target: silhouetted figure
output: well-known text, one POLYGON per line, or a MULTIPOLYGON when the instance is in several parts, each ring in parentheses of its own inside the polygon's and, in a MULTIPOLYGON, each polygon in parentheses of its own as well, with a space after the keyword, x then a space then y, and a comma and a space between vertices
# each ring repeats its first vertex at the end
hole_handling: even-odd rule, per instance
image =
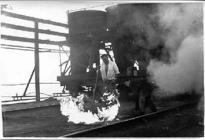
POLYGON ((147 65, 142 62, 140 62, 139 65, 140 70, 138 72, 138 77, 139 77, 137 82, 133 82, 134 85, 130 86, 134 89, 131 89, 135 92, 136 96, 136 101, 135 110, 139 112, 140 114, 144 114, 146 109, 146 108, 150 108, 152 112, 153 111, 157 111, 157 110, 152 100, 152 95, 154 86, 152 85, 148 79, 149 78, 149 74, 147 73, 146 66, 147 65))

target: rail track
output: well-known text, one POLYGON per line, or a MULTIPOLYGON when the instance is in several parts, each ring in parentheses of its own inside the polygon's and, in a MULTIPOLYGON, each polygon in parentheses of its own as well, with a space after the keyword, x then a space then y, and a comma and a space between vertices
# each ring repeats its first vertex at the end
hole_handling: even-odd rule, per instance
POLYGON ((158 111, 147 114, 134 117, 123 120, 121 120, 114 122, 108 122, 100 126, 97 126, 89 129, 78 131, 71 133, 60 136, 63 137, 82 137, 91 136, 95 136, 96 133, 102 133, 102 134, 106 131, 113 131, 121 127, 122 129, 122 127, 126 128, 127 126, 134 125, 139 122, 142 121, 146 121, 146 119, 153 119, 162 115, 165 113, 174 111, 183 109, 197 104, 197 102, 189 102, 187 103, 183 103, 170 107, 159 110, 158 111))

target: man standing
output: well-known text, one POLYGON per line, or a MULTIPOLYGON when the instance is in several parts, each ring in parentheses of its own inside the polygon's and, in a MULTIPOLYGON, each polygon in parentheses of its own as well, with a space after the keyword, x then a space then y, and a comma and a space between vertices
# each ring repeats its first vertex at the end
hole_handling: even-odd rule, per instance
POLYGON ((107 54, 103 54, 101 57, 103 61, 100 68, 102 79, 104 84, 105 90, 108 90, 110 92, 114 91, 116 94, 116 86, 115 83, 116 85, 115 81, 118 74, 119 76, 119 72, 120 73, 118 68, 115 62, 114 62, 110 60, 109 59, 107 54))

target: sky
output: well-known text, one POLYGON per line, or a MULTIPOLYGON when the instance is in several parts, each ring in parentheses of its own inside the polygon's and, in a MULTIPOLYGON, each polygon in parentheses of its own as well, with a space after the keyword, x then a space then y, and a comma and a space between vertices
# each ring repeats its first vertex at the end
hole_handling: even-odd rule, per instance
POLYGON ((24 13, 24 14, 40 18, 49 19, 54 20, 60 22, 67 23, 67 11, 77 10, 79 9, 86 8, 91 9, 104 10, 107 5, 114 4, 115 2, 95 1, 75 1, 70 2, 68 1, 17 1, 12 1, 10 2, 6 2, 12 6, 13 10, 14 11, 18 13, 24 13), (105 5, 106 5, 106 6, 102 6, 105 5))
MULTIPOLYGON (((34 17, 50 20, 67 24, 67 14, 68 10, 71 11, 80 10, 78 9, 86 8, 94 10, 105 10, 105 7, 115 4, 113 2, 97 1, 99 2, 91 1, 78 1, 76 2, 60 1, 2 1, 0 4, 8 4, 9 8, 4 10, 8 11, 34 17)), ((2 84, 8 84, 27 83, 34 66, 34 53, 32 52, 12 50, 2 49, 1 47, 0 52, 0 63, 1 67, 0 72, 0 82, 1 86, 0 91, 2 96, 18 95, 22 95, 26 85, 20 86, 10 87, 6 86, 2 86, 2 84)), ((58 82, 56 76, 60 74, 59 63, 59 53, 40 53, 40 82, 58 82)), ((13 35, 22 37, 33 38, 34 34, 30 32, 25 32, 1 27, 1 34, 13 35)), ((1 21, 3 22, 30 27, 35 25, 31 22, 8 17, 1 15, 1 21)), ((58 85, 41 85, 41 92, 46 93, 60 92, 62 88, 58 85)), ((39 24, 39 28, 44 29, 49 29, 54 31, 58 31, 68 33, 68 29, 60 27, 58 28, 44 24, 39 24)), ((1 43, 4 44, 21 45, 33 47, 35 45, 32 43, 20 43, 15 41, 1 40, 1 43)), ((63 37, 59 37, 40 34, 40 39, 49 39, 55 41, 62 41, 66 39, 63 37)), ((58 46, 44 45, 39 46, 49 48, 58 49, 58 46)), ((34 92, 34 85, 30 85, 28 91, 29 92, 34 92)), ((67 56, 64 54, 62 54, 62 61, 67 60, 67 56)), ((69 50, 69 48, 64 46, 65 50, 69 50)), ((34 78, 33 76, 32 82, 34 82, 34 78)))

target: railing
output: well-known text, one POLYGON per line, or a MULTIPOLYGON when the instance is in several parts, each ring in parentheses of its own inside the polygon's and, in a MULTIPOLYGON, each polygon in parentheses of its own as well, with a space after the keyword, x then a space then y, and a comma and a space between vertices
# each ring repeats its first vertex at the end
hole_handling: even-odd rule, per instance
MULTIPOLYGON (((34 47, 22 46, 15 45, 9 44, 1 44, 1 46, 8 47, 10 47, 6 49, 17 49, 26 51, 26 50, 30 51, 34 51, 35 65, 31 75, 27 84, 24 92, 22 96, 16 97, 14 98, 21 99, 26 96, 27 89, 29 85, 34 74, 35 72, 35 83, 36 97, 36 101, 40 101, 40 95, 39 70, 40 72, 39 65, 39 52, 44 52, 40 50, 43 48, 39 48, 39 44, 59 45, 59 48, 62 48, 62 46, 67 46, 69 45, 67 40, 68 36, 68 34, 66 33, 49 30, 40 29, 39 27, 39 23, 43 23, 45 24, 52 25, 65 28, 68 29, 68 24, 66 24, 49 20, 42 19, 28 16, 15 13, 6 11, 1 8, 1 15, 7 16, 7 17, 19 19, 33 22, 34 23, 34 27, 33 28, 20 25, 16 25, 12 23, 1 22, 1 27, 23 31, 31 32, 34 33, 34 38, 30 38, 14 36, 13 35, 1 34, 1 39, 6 40, 23 42, 27 42, 34 43, 34 47), (39 39, 39 33, 41 33, 49 35, 53 35, 61 37, 65 37, 65 41, 61 41, 45 40, 39 39)), ((43 51, 52 51, 52 50, 60 53, 63 52, 65 53, 65 51, 60 49, 50 49, 46 50, 46 49, 43 51)))

